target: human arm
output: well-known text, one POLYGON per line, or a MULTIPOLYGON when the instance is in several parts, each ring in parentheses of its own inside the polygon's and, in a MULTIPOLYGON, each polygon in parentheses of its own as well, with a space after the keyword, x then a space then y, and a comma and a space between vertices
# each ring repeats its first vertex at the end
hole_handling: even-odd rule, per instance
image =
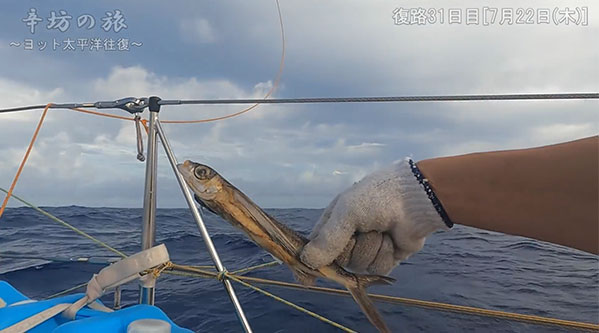
POLYGON ((477 228, 533 238, 578 249, 599 255, 599 220, 598 173, 599 135, 570 142, 536 148, 479 153, 423 160, 416 164, 426 178, 453 222, 477 228))
MULTIPOLYGON (((453 222, 484 229, 525 236, 577 248, 592 253, 598 253, 598 201, 597 186, 599 136, 562 144, 528 149, 481 153, 425 160, 416 164, 453 222)), ((425 192, 403 162, 386 169, 373 173, 336 197, 322 215, 300 257, 308 266, 319 267, 334 260, 356 271, 385 274, 401 261, 421 248, 426 237, 435 230, 446 228, 425 192)))

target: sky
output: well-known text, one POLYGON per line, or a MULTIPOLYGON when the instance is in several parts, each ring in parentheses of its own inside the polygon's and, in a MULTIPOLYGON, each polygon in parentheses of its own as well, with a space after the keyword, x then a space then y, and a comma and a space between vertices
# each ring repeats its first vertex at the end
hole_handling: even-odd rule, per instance
MULTIPOLYGON (((519 9, 520 1, 280 1, 286 40, 286 57, 281 80, 273 98, 312 97, 533 93, 599 92, 599 4, 589 1, 532 1, 529 8, 519 9), (402 24, 406 12, 415 13, 419 7, 437 14, 424 24, 402 24), (466 13, 478 10, 479 23, 466 24, 466 13), (567 8, 574 12, 572 20, 558 21, 567 8), (544 10, 549 10, 551 23, 542 23, 544 10), (499 12, 491 23, 493 7, 499 12), (507 19, 513 9, 514 23, 507 19), (489 24, 482 23, 484 10, 489 24), (396 9, 404 16, 393 17, 396 9)), ((156 95, 164 99, 262 98, 271 87, 279 66, 282 44, 275 1, 107 1, 85 2, 61 1, 4 1, 0 18, 0 108, 42 103, 90 102, 156 95), (129 50, 91 50, 86 40, 129 39, 129 50), (47 18, 60 15, 62 10, 72 17, 65 32, 47 18), (33 9, 41 19, 34 31, 23 21, 33 9), (66 39, 84 40, 75 50, 63 50, 66 39), (119 10, 126 26, 110 24, 119 10), (25 39, 32 39, 32 50, 25 49, 25 39), (96 21, 89 30, 90 16, 96 21), (61 44, 53 50, 54 40, 61 44)), ((520 101, 348 104, 262 105, 238 118, 203 124, 163 124, 179 162, 188 159, 211 165, 261 206, 271 208, 293 207, 322 208, 337 194, 372 171, 408 156, 416 160, 482 151, 531 147, 567 141, 599 133, 598 100, 570 100, 566 101, 520 101)), ((142 207, 145 165, 136 160, 135 127, 129 122, 51 108, 14 193, 40 206, 78 206, 142 207)), ((41 110, 0 115, 0 186, 8 189, 40 116, 41 110)), ((158 207, 185 207, 185 202, 163 151, 159 150, 158 207)), ((163 106, 160 119, 201 119, 240 111, 240 105, 218 106, 163 106)), ((112 114, 127 115, 123 110, 113 110, 112 114)))

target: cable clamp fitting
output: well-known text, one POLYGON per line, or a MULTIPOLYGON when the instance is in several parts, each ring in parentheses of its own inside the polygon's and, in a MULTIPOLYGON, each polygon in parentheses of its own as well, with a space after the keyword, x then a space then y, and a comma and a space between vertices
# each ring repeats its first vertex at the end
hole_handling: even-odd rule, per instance
POLYGON ((131 97, 127 97, 113 101, 100 101, 94 103, 94 107, 99 109, 106 108, 118 108, 126 111, 132 114, 141 113, 149 104, 149 99, 145 97, 141 98, 131 97))

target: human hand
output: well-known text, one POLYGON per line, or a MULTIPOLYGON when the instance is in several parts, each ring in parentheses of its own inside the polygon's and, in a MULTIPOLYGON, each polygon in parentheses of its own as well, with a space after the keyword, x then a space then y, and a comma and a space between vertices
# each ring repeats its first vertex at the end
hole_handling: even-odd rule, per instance
POLYGON ((416 178, 406 159, 389 167, 370 174, 337 196, 327 207, 310 235, 311 240, 303 249, 300 255, 302 262, 314 269, 329 264, 335 260, 341 265, 355 272, 368 272, 372 274, 386 275, 400 262, 421 249, 427 236, 435 230, 448 228, 434 208, 423 187, 416 178))

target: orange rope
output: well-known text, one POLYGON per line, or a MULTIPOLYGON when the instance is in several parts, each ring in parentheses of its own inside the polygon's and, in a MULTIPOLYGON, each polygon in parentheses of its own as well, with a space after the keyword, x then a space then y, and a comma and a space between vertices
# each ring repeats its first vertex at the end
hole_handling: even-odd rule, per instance
MULTIPOLYGON (((52 103, 48 103, 44 109, 42 115, 31 140, 24 157, 20 165, 9 189, 0 209, 0 217, 2 216, 13 191, 20 176, 36 140, 39 132, 48 110, 52 105, 52 103)), ((69 110, 90 114, 112 118, 124 120, 129 120, 133 121, 135 119, 133 118, 121 116, 78 108, 72 108, 69 110)), ((147 121, 146 119, 140 119, 147 133, 148 132, 147 121)))
POLYGON ((80 108, 71 108, 70 110, 86 113, 91 114, 102 116, 119 119, 124 120, 134 120, 134 118, 127 117, 115 115, 94 111, 84 109, 80 108))
POLYGON ((215 121, 222 120, 235 117, 236 116, 240 115, 249 111, 257 107, 260 103, 257 103, 247 108, 235 113, 219 117, 202 119, 196 120, 161 120, 162 123, 173 123, 177 124, 198 123, 202 123, 215 121))
MULTIPOLYGON (((117 119, 134 121, 135 119, 131 117, 127 117, 115 115, 107 113, 98 112, 80 108, 71 108, 70 110, 96 115, 113 118, 117 119)), ((149 132, 149 128, 147 124, 147 119, 140 119, 141 123, 143 126, 147 134, 149 132)))
POLYGON ((52 103, 48 103, 44 109, 42 113, 41 117, 35 130, 33 136, 27 149, 24 157, 19 167, 10 187, 0 209, 0 217, 2 216, 7 205, 8 201, 11 196, 14 189, 23 169, 32 149, 42 125, 48 110, 51 107, 52 103))
MULTIPOLYGON (((270 97, 274 92, 278 86, 281 78, 285 60, 286 49, 286 45, 284 29, 282 17, 280 7, 279 1, 276 0, 280 26, 282 47, 281 57, 278 72, 272 87, 263 98, 266 99, 270 97)), ((215 121, 227 119, 235 117, 245 113, 255 108, 261 104, 256 102, 256 104, 235 113, 219 117, 203 119, 195 120, 161 120, 162 123, 174 123, 178 124, 191 123, 202 123, 215 121)))
MULTIPOLYGON (((134 121, 135 119, 131 117, 127 117, 121 116, 105 113, 79 108, 71 108, 70 110, 86 113, 96 115, 113 118, 117 119, 134 121)), ((147 119, 140 119, 141 123, 143 126, 147 134, 149 132, 149 128, 147 124, 147 119)))
POLYGON ((149 132, 149 128, 147 122, 148 122, 147 119, 143 118, 139 120, 141 121, 141 122, 144 127, 144 128, 146 132, 147 135, 149 132))

